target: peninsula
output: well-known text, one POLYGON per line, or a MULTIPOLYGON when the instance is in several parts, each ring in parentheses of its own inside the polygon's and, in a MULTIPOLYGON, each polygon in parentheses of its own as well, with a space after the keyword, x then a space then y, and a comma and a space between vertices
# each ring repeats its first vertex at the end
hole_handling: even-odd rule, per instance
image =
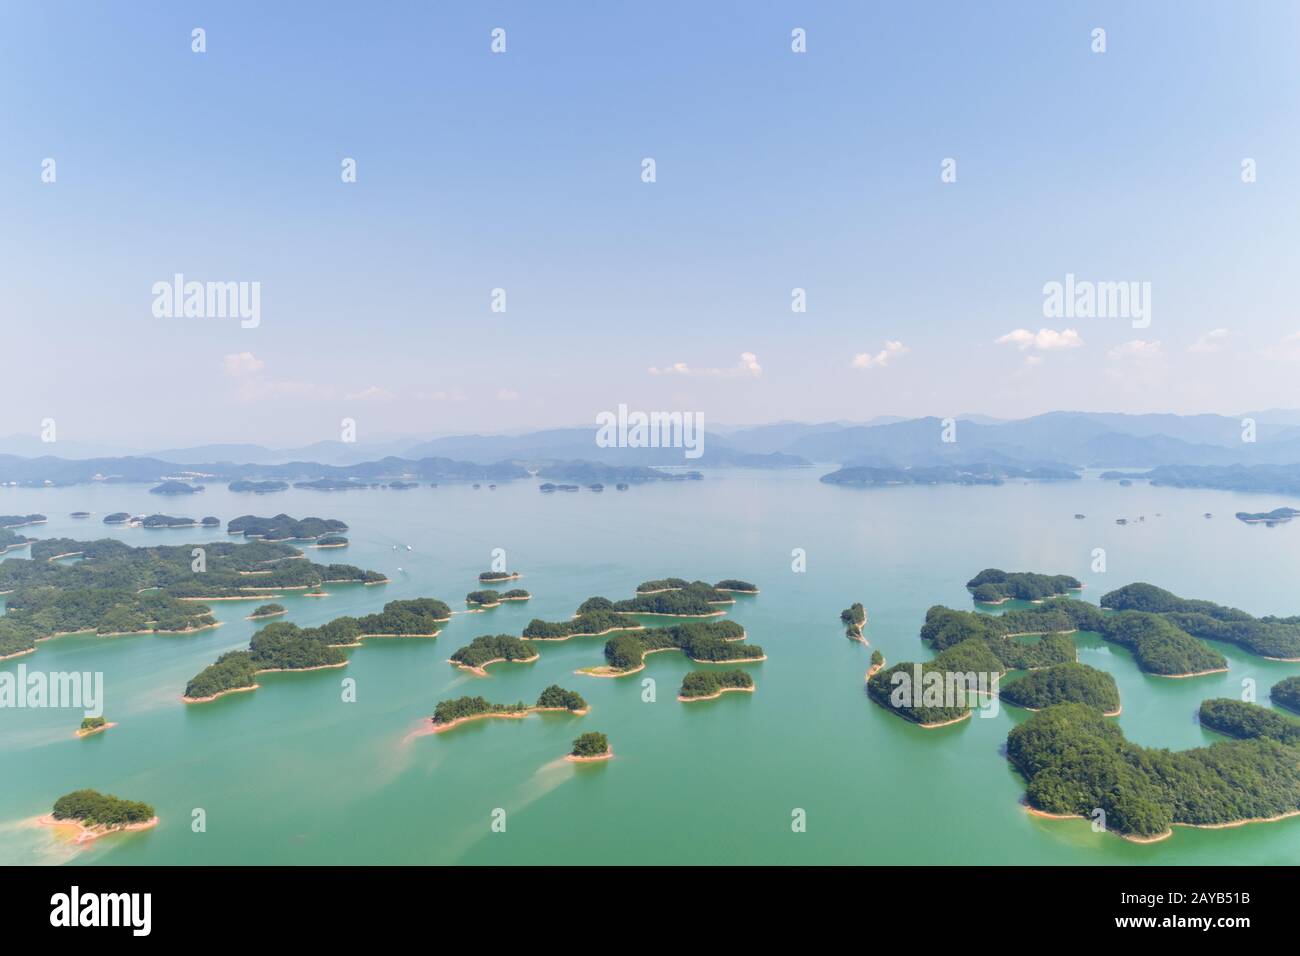
POLYGON ((484 635, 474 638, 470 644, 455 650, 449 660, 462 669, 486 677, 486 667, 494 663, 503 662, 527 663, 538 660, 540 656, 536 649, 529 643, 515 636, 506 634, 484 635))

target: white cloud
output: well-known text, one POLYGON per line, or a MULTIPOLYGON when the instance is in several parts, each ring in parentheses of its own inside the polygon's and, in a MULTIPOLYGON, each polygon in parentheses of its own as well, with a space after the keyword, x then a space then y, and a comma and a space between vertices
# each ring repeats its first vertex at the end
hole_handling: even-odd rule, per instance
POLYGON ((1292 362, 1300 361, 1300 332, 1296 332, 1286 336, 1278 342, 1264 349, 1263 354, 1267 357, 1282 361, 1292 362))
POLYGON ((851 367, 858 368, 886 367, 892 361, 909 353, 911 349, 899 341, 887 339, 882 350, 874 355, 867 353, 861 353, 852 358, 851 367))
POLYGON ((727 368, 692 368, 682 361, 663 367, 649 367, 648 372, 653 375, 674 375, 730 378, 743 377, 761 377, 762 369, 755 353, 745 352, 740 355, 737 365, 727 368))
POLYGON ((360 391, 345 394, 345 399, 352 401, 392 401, 397 397, 391 390, 375 385, 371 385, 360 391))
POLYGON ((1124 343, 1109 350, 1108 357, 1117 361, 1131 360, 1136 361, 1144 361, 1159 357, 1163 354, 1160 342, 1135 339, 1124 343))
POLYGON ((1075 329, 1065 329, 1059 332, 1051 329, 1042 328, 1036 334, 1027 329, 1016 329, 996 339, 995 344, 1013 345, 1022 351, 1031 348, 1041 351, 1053 351, 1079 347, 1085 344, 1075 329))
POLYGON ((257 359, 251 352, 246 351, 225 355, 222 361, 222 367, 225 374, 230 377, 237 378, 253 374, 262 370, 265 364, 262 360, 257 359))
POLYGON ((1222 351, 1226 346, 1230 332, 1225 328, 1216 328, 1202 335, 1189 347, 1188 351, 1196 353, 1214 353, 1222 351))

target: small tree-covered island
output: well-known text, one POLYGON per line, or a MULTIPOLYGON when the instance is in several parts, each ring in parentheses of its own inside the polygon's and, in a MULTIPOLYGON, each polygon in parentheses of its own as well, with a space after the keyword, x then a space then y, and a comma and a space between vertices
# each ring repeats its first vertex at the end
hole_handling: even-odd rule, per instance
POLYGON ((755 690, 754 680, 747 672, 737 669, 723 671, 702 670, 689 672, 683 679, 678 697, 679 701, 687 702, 716 699, 725 693, 734 691, 751 692, 755 690))
POLYGON ((606 760, 613 757, 613 752, 605 734, 600 732, 586 732, 574 740, 572 749, 565 759, 571 762, 590 762, 606 760))
POLYGON ((531 593, 524 589, 512 589, 502 592, 490 589, 482 589, 469 592, 466 596, 466 603, 475 609, 488 609, 498 607, 502 602, 517 601, 525 601, 531 598, 531 593))
POLYGON ((634 598, 615 601, 602 597, 591 597, 578 608, 579 615, 595 610, 652 616, 693 617, 714 617, 724 614, 715 605, 736 603, 731 594, 703 581, 688 582, 679 577, 645 582, 638 586, 634 598))
POLYGON ((76 732, 75 737, 82 738, 100 733, 118 725, 114 722, 110 722, 103 716, 84 717, 79 728, 76 732))
POLYGON ((1070 591, 1083 589, 1083 583, 1070 575, 1047 575, 1030 572, 1006 572, 999 569, 990 568, 982 571, 966 583, 974 599, 980 603, 997 604, 1012 600, 1039 601, 1046 598, 1065 595, 1070 591))
POLYGON ((246 515, 230 520, 227 525, 227 533, 234 535, 242 535, 247 538, 268 541, 311 540, 321 539, 329 535, 338 536, 350 529, 342 520, 311 517, 296 519, 282 513, 271 517, 246 515))
POLYGON ((284 671, 307 671, 347 666, 348 660, 342 649, 357 645, 367 637, 435 637, 441 624, 449 619, 450 611, 445 603, 430 597, 389 602, 380 613, 359 617, 343 616, 316 628, 302 628, 290 622, 274 622, 259 630, 251 639, 249 651, 228 651, 188 682, 182 700, 191 704, 211 702, 230 693, 253 690, 260 686, 255 678, 260 674, 284 671))
POLYGON ((432 717, 426 720, 421 730, 416 731, 414 736, 430 733, 442 733, 467 722, 487 718, 520 719, 537 712, 566 712, 580 717, 589 712, 589 706, 580 694, 555 685, 550 685, 540 693, 535 704, 530 707, 521 701, 511 704, 493 703, 480 696, 465 696, 438 702, 432 717))
POLYGON ((680 650, 696 663, 754 662, 768 659, 760 646, 741 643, 747 637, 744 629, 735 621, 695 622, 665 627, 651 628, 635 633, 620 633, 607 642, 604 649, 606 664, 581 669, 576 673, 599 677, 620 677, 636 673, 645 667, 644 659, 647 655, 663 651, 680 650))
POLYGON ((517 572, 495 571, 486 571, 479 573, 478 578, 479 582, 485 584, 493 584, 517 579, 523 576, 517 572))
POLYGON ((526 663, 538 660, 540 656, 536 649, 526 641, 509 634, 485 635, 474 638, 470 644, 456 650, 450 657, 450 662, 465 670, 475 673, 481 676, 486 676, 486 667, 494 663, 503 662, 526 663))
POLYGON ((280 616, 287 614, 287 610, 282 604, 276 603, 268 603, 258 606, 248 617, 249 620, 257 620, 280 616))
POLYGON ((865 644, 867 642, 864 636, 863 630, 867 621, 867 614, 862 604, 857 602, 841 612, 840 619, 845 628, 845 633, 847 637, 865 644))
POLYGON ((75 843, 83 844, 110 833, 144 830, 156 826, 159 821, 152 806, 142 802, 126 800, 91 789, 81 789, 61 796, 54 803, 51 814, 37 819, 40 824, 57 828, 71 828, 75 833, 75 843))
POLYGON ((1028 781, 1027 804, 1032 812, 1049 817, 1080 817, 1103 822, 1107 831, 1143 843, 1170 837, 1173 826, 1220 828, 1277 820, 1300 814, 1300 749, 1267 735, 1273 730, 1212 705, 1209 718, 1243 737, 1189 750, 1175 751, 1143 747, 1126 740, 1122 731, 1094 708, 1077 702, 1051 705, 1012 730, 1007 739, 1007 756, 1028 781))

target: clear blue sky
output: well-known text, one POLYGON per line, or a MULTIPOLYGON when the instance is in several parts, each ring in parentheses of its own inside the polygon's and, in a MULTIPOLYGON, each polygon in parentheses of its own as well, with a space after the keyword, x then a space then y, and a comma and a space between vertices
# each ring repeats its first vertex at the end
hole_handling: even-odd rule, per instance
POLYGON ((614 407, 699 410, 713 423, 971 412, 1017 417, 1052 409, 1223 411, 1296 404, 1300 313, 1295 292, 1300 234, 1300 7, 1291 2, 995 3, 63 3, 8 0, 0 11, 0 271, 5 349, 0 435, 37 432, 41 418, 55 417, 62 438, 158 445, 226 440, 297 443, 337 437, 340 417, 356 417, 363 437, 583 423, 614 407), (246 330, 230 319, 155 319, 150 286, 179 272, 191 279, 261 282, 261 326, 246 330), (1066 277, 1152 283, 1152 325, 1139 331, 1122 319, 1045 320, 1042 285, 1066 277), (790 312, 791 288, 807 288, 808 313, 790 312), (507 314, 488 311, 492 288, 507 289, 507 314), (340 182, 342 158, 358 160, 358 183, 340 182), (190 52, 191 28, 207 29, 207 53, 190 52), (957 158, 957 183, 939 182, 943 158, 957 158), (507 30, 507 53, 489 52, 492 28, 507 30), (807 30, 808 53, 790 52, 792 28, 807 30), (656 159, 657 183, 640 182, 642 158, 656 159), (1241 183, 1241 160, 1256 159, 1258 182, 1241 183), (1092 28, 1106 28, 1107 52, 1091 52, 1092 28), (57 183, 39 181, 44 158, 56 159, 57 183), (1048 335, 1074 329, 1081 346, 1048 335))

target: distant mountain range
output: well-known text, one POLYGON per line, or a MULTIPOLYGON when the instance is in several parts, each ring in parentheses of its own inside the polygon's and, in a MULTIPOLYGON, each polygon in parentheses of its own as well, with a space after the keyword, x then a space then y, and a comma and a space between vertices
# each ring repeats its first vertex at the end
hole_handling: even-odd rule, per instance
POLYGON ((77 451, 96 446, 46 445, 29 438, 0 441, 0 451, 18 450, 19 454, 0 454, 0 482, 61 484, 94 479, 156 481, 194 471, 223 480, 351 478, 366 480, 404 475, 427 480, 501 480, 540 471, 548 478, 573 481, 592 474, 634 480, 653 480, 659 468, 800 468, 835 465, 876 469, 956 469, 964 475, 1036 471, 1056 474, 1063 470, 1127 468, 1269 466, 1300 464, 1300 410, 1267 410, 1237 416, 1052 412, 1015 421, 973 414, 959 417, 951 429, 938 417, 903 419, 883 417, 866 422, 780 423, 706 430, 701 456, 687 459, 682 448, 599 447, 592 427, 546 429, 515 435, 466 435, 423 440, 406 438, 370 444, 326 442, 280 451, 253 444, 218 444, 160 451, 146 456, 80 455, 77 451), (34 455, 58 448, 60 456, 34 455), (1242 423, 1253 418, 1253 435, 1242 423))

